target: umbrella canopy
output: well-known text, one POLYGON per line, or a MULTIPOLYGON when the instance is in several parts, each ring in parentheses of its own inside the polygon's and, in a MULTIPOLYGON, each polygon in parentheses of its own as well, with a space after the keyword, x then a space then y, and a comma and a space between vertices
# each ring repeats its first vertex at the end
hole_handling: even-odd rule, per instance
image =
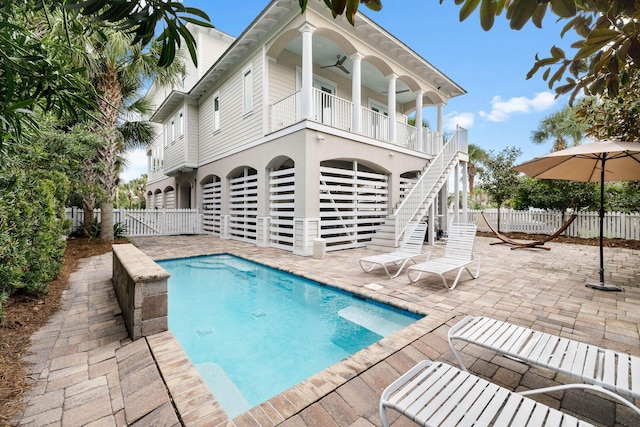
POLYGON ((612 140, 603 140, 596 142, 590 143, 551 153, 533 159, 515 167, 514 169, 535 178, 568 180, 584 182, 602 182, 601 174, 603 159, 605 164, 604 175, 604 181, 625 181, 640 180, 640 143, 624 142, 612 140))
POLYGON ((584 182, 600 182, 600 283, 587 283, 587 286, 602 290, 620 291, 617 286, 607 286, 604 282, 603 237, 604 203, 604 181, 623 181, 640 180, 640 143, 635 143, 612 140, 602 140, 543 155, 518 165, 514 169, 535 178, 568 180, 584 182))

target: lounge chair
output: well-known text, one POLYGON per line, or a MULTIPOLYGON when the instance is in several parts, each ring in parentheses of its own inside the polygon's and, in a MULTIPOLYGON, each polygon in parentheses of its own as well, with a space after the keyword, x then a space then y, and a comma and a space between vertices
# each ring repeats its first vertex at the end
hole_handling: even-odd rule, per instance
POLYGON ((570 388, 584 388, 594 390, 607 395, 625 404, 640 415, 640 409, 624 397, 640 399, 640 357, 630 355, 600 348, 596 346, 515 325, 490 318, 468 316, 450 329, 448 335, 449 344, 461 368, 467 370, 454 346, 454 340, 461 340, 481 346, 529 364, 541 366, 569 376, 581 382, 577 384, 567 384, 522 392, 523 395, 542 393, 570 388))
POLYGON ((592 425, 538 402, 444 363, 425 360, 420 362, 385 389, 382 394, 379 405, 382 427, 389 427, 386 408, 394 409, 419 424, 425 426, 456 426, 460 425, 477 426, 561 426, 589 426, 592 425))
POLYGON ((401 245, 399 250, 387 253, 373 255, 360 259, 359 263, 364 272, 370 272, 377 267, 382 267, 389 278, 394 278, 398 276, 406 264, 410 261, 415 263, 414 258, 423 254, 423 245, 427 227, 426 223, 411 222, 407 225, 401 245), (389 271, 388 266, 392 266, 400 265, 396 273, 392 276, 389 271))
POLYGON ((419 280, 422 274, 431 273, 440 275, 445 288, 451 290, 455 288, 459 280, 463 270, 465 270, 474 278, 479 277, 480 267, 480 259, 473 257, 473 248, 476 232, 476 226, 473 224, 453 224, 449 230, 444 255, 443 257, 416 264, 411 266, 407 270, 408 279, 413 283, 419 280), (448 285, 444 274, 454 270, 458 270, 457 276, 451 286, 448 285), (478 265, 475 273, 469 270, 469 266, 474 263, 478 265), (412 273, 417 273, 416 277, 412 277, 412 273))
POLYGON ((491 243, 491 245, 500 244, 507 244, 512 245, 511 249, 533 248, 536 249, 550 250, 550 248, 542 246, 546 243, 556 238, 566 230, 577 217, 577 214, 573 214, 562 227, 552 234, 546 237, 542 240, 534 241, 520 241, 514 240, 500 233, 493 228, 482 211, 481 215, 486 224, 493 234, 501 241, 491 243))

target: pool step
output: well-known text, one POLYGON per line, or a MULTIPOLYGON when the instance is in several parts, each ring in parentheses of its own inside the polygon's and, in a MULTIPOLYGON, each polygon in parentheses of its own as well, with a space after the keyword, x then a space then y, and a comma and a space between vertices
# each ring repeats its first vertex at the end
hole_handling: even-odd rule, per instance
POLYGON ((225 410, 230 420, 252 408, 242 393, 226 374, 222 367, 214 363, 208 362, 194 365, 207 385, 218 401, 225 410))
POLYGON ((354 306, 350 306, 338 311, 339 316, 373 332, 383 337, 390 335, 404 327, 403 325, 392 321, 354 306))

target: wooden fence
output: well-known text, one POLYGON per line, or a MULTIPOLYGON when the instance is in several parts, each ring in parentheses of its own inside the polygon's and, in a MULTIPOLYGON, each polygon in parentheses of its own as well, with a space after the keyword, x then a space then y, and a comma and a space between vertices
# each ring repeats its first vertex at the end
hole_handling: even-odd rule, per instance
MULTIPOLYGON (((500 232, 515 232, 551 234, 558 230, 568 218, 568 213, 563 220, 561 213, 538 210, 519 211, 510 209, 500 209, 500 232)), ((604 219, 604 236, 608 238, 619 238, 629 240, 640 240, 640 214, 628 214, 612 212, 606 212, 604 219)), ((578 212, 577 217, 564 234, 573 237, 591 238, 599 236, 599 212, 578 212)), ((480 231, 490 231, 480 214, 481 211, 469 210, 469 222, 475 223, 480 231)), ((497 228, 497 209, 490 209, 483 212, 493 227, 497 228)))
MULTIPOLYGON (((175 235, 186 234, 200 234, 201 230, 200 226, 201 222, 200 215, 197 209, 157 209, 151 210, 133 209, 114 209, 114 223, 122 223, 126 228, 125 235, 130 237, 143 236, 175 235)), ((83 228, 84 214, 84 210, 74 207, 66 208, 66 218, 72 221, 71 231, 75 231, 83 228)), ((94 214, 99 222, 101 218, 101 214, 100 209, 95 209, 94 214)))

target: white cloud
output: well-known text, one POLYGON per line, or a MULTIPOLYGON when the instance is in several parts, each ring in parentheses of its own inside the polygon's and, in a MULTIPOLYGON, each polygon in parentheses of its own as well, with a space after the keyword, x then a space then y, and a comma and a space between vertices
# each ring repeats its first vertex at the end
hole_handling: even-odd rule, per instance
POLYGON ((473 113, 465 112, 462 113, 454 112, 445 115, 444 120, 443 126, 445 131, 452 131, 456 129, 456 125, 458 125, 465 129, 469 129, 474 124, 475 116, 473 113))
POLYGON ((502 122, 508 120, 512 114, 519 113, 527 114, 533 111, 541 111, 549 108, 555 104, 555 94, 551 92, 542 92, 536 94, 533 98, 519 97, 515 97, 505 101, 499 96, 494 96, 491 101, 491 112, 480 111, 479 115, 487 120, 494 122, 502 122))
POLYGON ((147 161, 146 150, 141 149, 127 151, 125 154, 125 158, 127 163, 124 170, 120 175, 120 180, 124 183, 140 177, 143 174, 147 174, 147 161))

